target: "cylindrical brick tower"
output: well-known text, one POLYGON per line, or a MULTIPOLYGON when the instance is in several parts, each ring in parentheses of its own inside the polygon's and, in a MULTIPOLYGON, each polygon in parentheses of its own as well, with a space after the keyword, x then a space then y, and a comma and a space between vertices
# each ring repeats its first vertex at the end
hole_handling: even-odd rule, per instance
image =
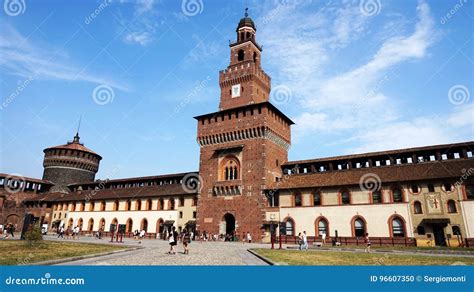
POLYGON ((102 157, 86 147, 80 142, 80 138, 78 132, 74 137, 73 141, 66 144, 48 148, 44 150, 45 155, 43 164, 44 168, 43 176, 43 180, 51 181, 54 185, 50 191, 60 191, 65 192, 69 191, 67 187, 68 184, 83 182, 92 182, 95 180, 95 176, 99 168, 99 164, 102 157))

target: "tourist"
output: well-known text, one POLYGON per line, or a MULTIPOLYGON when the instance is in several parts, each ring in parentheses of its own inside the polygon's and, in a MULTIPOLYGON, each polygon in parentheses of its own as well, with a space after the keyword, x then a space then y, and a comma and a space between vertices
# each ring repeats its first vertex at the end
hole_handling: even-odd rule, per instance
POLYGON ((297 240, 299 247, 299 248, 297 249, 302 250, 303 240, 302 235, 303 234, 299 233, 297 239, 297 240))
POLYGON ((322 241, 321 245, 323 246, 326 242, 326 233, 323 231, 321 235, 322 237, 322 241))
POLYGON ((188 245, 190 244, 191 240, 191 236, 189 232, 188 233, 186 229, 184 229, 184 234, 182 242, 183 244, 184 250, 184 254, 189 254, 189 250, 188 245))
POLYGON ((370 234, 366 233, 364 239, 364 241, 366 244, 365 252, 367 253, 371 253, 371 244, 370 240, 369 235, 370 234))
POLYGON ((306 231, 303 231, 302 240, 303 240, 303 244, 302 249, 308 250, 308 245, 306 231))
POLYGON ((251 232, 247 232, 247 234, 246 238, 249 244, 252 242, 252 237, 250 233, 251 232))
POLYGON ((79 238, 79 234, 80 230, 79 226, 76 226, 73 231, 73 239, 78 240, 79 238))
POLYGON ((9 232, 12 238, 14 237, 14 232, 16 228, 17 225, 15 223, 15 227, 13 224, 10 224, 9 232))
POLYGON ((58 230, 58 239, 60 238, 64 239, 64 235, 65 229, 64 231, 64 226, 61 226, 58 230))
POLYGON ((178 232, 177 234, 176 229, 173 225, 172 229, 172 233, 171 231, 169 238, 170 249, 169 254, 176 254, 175 247, 177 245, 178 239, 178 232))
POLYGON ((140 239, 144 239, 145 238, 145 234, 146 234, 145 230, 141 230, 139 236, 140 239))

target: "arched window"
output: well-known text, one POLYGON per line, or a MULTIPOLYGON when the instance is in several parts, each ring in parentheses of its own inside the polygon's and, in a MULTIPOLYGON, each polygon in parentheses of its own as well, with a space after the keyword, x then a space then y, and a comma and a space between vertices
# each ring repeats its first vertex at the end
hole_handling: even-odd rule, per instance
POLYGON ((84 219, 80 218, 78 220, 77 226, 78 226, 80 230, 82 230, 83 224, 83 220, 84 219))
POLYGON ((197 196, 194 196, 192 200, 192 206, 197 206, 197 200, 198 200, 197 196))
POLYGON ((413 205, 414 210, 414 214, 423 214, 422 207, 421 203, 419 201, 415 201, 413 205))
POLYGON ((147 232, 148 224, 148 222, 146 218, 143 218, 141 222, 140 230, 145 230, 143 231, 147 232))
POLYGON ((235 156, 228 156, 222 161, 221 168, 221 180, 236 180, 240 178, 240 164, 238 160, 235 156))
POLYGON ((163 199, 159 199, 158 204, 159 205, 158 208, 160 210, 164 210, 164 201, 163 199))
POLYGON ((185 202, 185 199, 182 197, 180 197, 179 200, 179 206, 182 206, 180 207, 184 206, 185 202))
POLYGON ((392 237, 405 237, 405 231, 404 222, 401 218, 397 217, 396 217, 392 219, 391 225, 391 229, 392 237))
POLYGON ((93 228, 94 222, 93 218, 90 218, 88 222, 88 231, 93 231, 93 228))
POLYGON ((95 203, 92 201, 91 200, 89 207, 89 211, 94 211, 95 207, 95 203))
POLYGON ((253 61, 256 62, 257 60, 257 54, 255 51, 253 54, 253 61))
POLYGON ((447 205, 448 213, 457 213, 457 209, 456 204, 454 200, 448 200, 447 205))
POLYGON ((73 202, 71 211, 74 212, 76 211, 76 203, 74 203, 73 202))
POLYGON ((294 194, 294 206, 297 207, 301 207, 302 205, 302 197, 301 192, 300 194, 299 192, 294 194))
POLYGON ((474 185, 471 184, 466 186, 466 199, 469 200, 474 200, 474 185))
POLYGON ((101 201, 100 210, 101 211, 105 211, 106 207, 106 202, 105 201, 101 201))
POLYGON ((83 212, 85 207, 85 203, 83 202, 81 202, 80 205, 79 211, 82 212, 83 212))
POLYGON ((401 189, 397 187, 392 189, 392 196, 393 202, 403 202, 403 193, 401 189))
POLYGON ((322 204, 321 197, 321 193, 320 191, 313 193, 313 206, 318 206, 322 204))
POLYGON ((147 199, 146 204, 146 210, 150 211, 151 209, 152 211, 152 201, 151 199, 147 199))
POLYGON ((114 203, 113 209, 114 211, 118 211, 119 209, 119 200, 115 200, 114 203))
POLYGON ((132 230, 133 226, 133 221, 130 217, 126 222, 126 232, 132 232, 133 228, 132 230))
POLYGON ((362 218, 358 217, 354 219, 353 220, 353 236, 357 237, 361 237, 365 236, 366 230, 366 226, 365 222, 362 218))
POLYGON ((329 234, 329 225, 327 219, 323 218, 325 217, 321 217, 317 219, 316 220, 316 225, 315 223, 316 229, 316 233, 315 231, 316 236, 322 236, 322 234, 330 235, 329 234))
POLYGON ((293 236, 294 234, 294 221, 291 219, 287 219, 285 223, 286 231, 286 235, 289 236, 293 236))
POLYGON ((135 206, 135 210, 139 210, 137 211, 141 210, 141 201, 139 198, 137 201, 136 199, 135 206))
POLYGON ((174 198, 170 198, 169 201, 169 210, 174 210, 175 208, 175 200, 174 198))
POLYGON ((341 197, 341 204, 346 205, 350 204, 350 194, 348 190, 342 190, 340 195, 341 197))
POLYGON ((238 61, 243 61, 245 56, 244 49, 243 51, 242 49, 238 51, 238 61))
POLYGON ((99 230, 102 229, 100 230, 105 230, 105 218, 101 218, 100 222, 99 223, 99 230))
POLYGON ((73 226, 73 218, 70 218, 68 222, 68 223, 67 227, 70 228, 74 227, 73 226))
POLYGON ((125 209, 126 211, 130 211, 131 209, 131 201, 129 200, 126 201, 125 209))
POLYGON ((380 190, 377 190, 372 192, 372 203, 378 204, 376 203, 382 203, 382 194, 380 190))

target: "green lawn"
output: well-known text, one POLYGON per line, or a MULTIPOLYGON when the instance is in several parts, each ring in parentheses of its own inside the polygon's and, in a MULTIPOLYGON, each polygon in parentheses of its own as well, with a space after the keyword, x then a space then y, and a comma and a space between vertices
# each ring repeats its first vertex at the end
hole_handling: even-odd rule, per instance
POLYGON ((387 253, 372 253, 368 254, 364 253, 342 252, 332 251, 316 251, 282 250, 260 249, 253 250, 277 264, 290 265, 326 265, 330 266, 337 265, 421 265, 450 265, 454 264, 461 265, 474 265, 474 257, 456 257, 446 256, 440 257, 436 256, 414 255, 402 255, 387 253))
POLYGON ((23 241, 15 240, 2 240, 0 243, 0 265, 20 265, 33 263, 48 260, 59 259, 85 255, 102 253, 117 250, 126 249, 126 247, 100 244, 93 244, 70 242, 60 242, 44 241, 38 244, 30 245, 23 241))

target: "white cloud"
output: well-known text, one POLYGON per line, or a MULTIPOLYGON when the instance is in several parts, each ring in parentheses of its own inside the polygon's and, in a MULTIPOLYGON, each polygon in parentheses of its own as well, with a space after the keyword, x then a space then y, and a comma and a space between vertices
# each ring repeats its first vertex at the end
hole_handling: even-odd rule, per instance
POLYGON ((147 32, 132 32, 127 34, 126 34, 123 39, 125 43, 132 44, 138 44, 143 46, 147 44, 151 41, 151 34, 147 32))
POLYGON ((6 73, 23 77, 28 78, 51 80, 81 81, 99 84, 106 84, 121 90, 127 90, 126 86, 113 80, 86 71, 84 67, 72 64, 66 53, 59 51, 54 48, 39 46, 33 43, 12 27, 8 25, 2 25, 2 34, 0 34, 0 67, 4 68, 6 73))

